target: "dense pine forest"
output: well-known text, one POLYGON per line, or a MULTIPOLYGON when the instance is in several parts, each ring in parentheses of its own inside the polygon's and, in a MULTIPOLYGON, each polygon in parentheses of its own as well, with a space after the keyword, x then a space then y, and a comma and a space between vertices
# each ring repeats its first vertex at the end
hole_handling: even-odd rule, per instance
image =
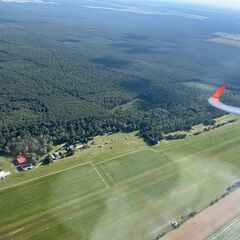
POLYGON ((238 94, 240 70, 240 48, 208 42, 216 31, 234 31, 238 28, 230 22, 225 24, 225 29, 220 29, 213 16, 207 20, 199 21, 192 19, 170 16, 148 16, 89 9, 80 4, 14 4, 0 3, 0 146, 2 153, 16 156, 21 153, 33 155, 35 159, 49 151, 52 145, 67 142, 85 141, 97 135, 122 131, 127 132, 136 131, 148 144, 155 144, 163 138, 164 134, 178 130, 187 130, 196 124, 208 121, 223 114, 208 105, 207 99, 220 84, 228 84, 229 90, 225 97, 225 101, 237 105, 240 101, 238 94))

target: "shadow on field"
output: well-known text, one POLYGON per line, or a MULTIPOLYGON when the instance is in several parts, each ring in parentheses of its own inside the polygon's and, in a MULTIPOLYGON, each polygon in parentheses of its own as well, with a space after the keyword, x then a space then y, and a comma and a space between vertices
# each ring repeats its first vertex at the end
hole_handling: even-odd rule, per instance
MULTIPOLYGON (((156 236, 155 229, 159 227, 159 223, 158 219, 163 217, 166 213, 161 203, 174 188, 178 181, 179 175, 179 170, 177 165, 169 158, 167 163, 158 168, 120 182, 106 189, 103 184, 90 166, 83 167, 50 176, 30 182, 17 188, 11 188, 5 191, 1 192, 0 199, 4 212, 0 220, 1 226, 8 226, 5 228, 0 228, 0 234, 6 239, 20 238, 27 239, 53 239, 100 240, 129 239, 133 240, 138 239, 144 240, 151 239, 156 236), (16 207, 12 208, 16 202, 18 203, 16 207)), ((164 161, 160 157, 159 160, 164 161)))
MULTIPOLYGON (((92 188, 91 184, 97 184, 93 182, 89 184, 87 177, 77 182, 77 177, 73 172, 70 179, 66 174, 60 174, 54 181, 49 182, 48 195, 46 199, 47 205, 55 206, 53 209, 51 219, 53 226, 49 222, 50 228, 45 232, 37 235, 40 239, 49 238, 54 235, 59 239, 68 239, 71 235, 71 239, 82 240, 112 240, 116 239, 121 240, 129 239, 133 240, 137 239, 146 240, 152 239, 157 236, 155 230, 159 228, 159 218, 163 218, 165 214, 169 216, 169 210, 174 215, 173 209, 163 209, 161 203, 173 190, 179 179, 179 170, 177 165, 169 158, 165 159, 170 163, 164 163, 161 167, 146 172, 141 175, 137 175, 117 183, 107 189, 93 189, 88 194, 80 193, 82 189, 92 188)), ((164 161, 160 156, 159 160, 164 161)), ((172 201, 168 197, 168 201, 172 201)))
MULTIPOLYGON (((177 183, 179 177, 178 172, 178 168, 174 163, 171 168, 170 172, 162 172, 160 167, 159 171, 155 171, 150 174, 144 174, 140 177, 135 178, 120 182, 114 186, 114 188, 109 195, 106 202, 104 203, 105 209, 94 228, 93 229, 91 237, 89 240, 111 240, 115 239, 122 240, 128 239, 135 240, 139 239, 144 240, 154 239, 159 234, 155 230, 159 228, 159 218, 164 218, 165 215, 168 216, 170 210, 174 216, 174 210, 170 209, 165 209, 161 203, 174 188, 177 183)), ((165 221, 170 221, 167 217, 165 221)))

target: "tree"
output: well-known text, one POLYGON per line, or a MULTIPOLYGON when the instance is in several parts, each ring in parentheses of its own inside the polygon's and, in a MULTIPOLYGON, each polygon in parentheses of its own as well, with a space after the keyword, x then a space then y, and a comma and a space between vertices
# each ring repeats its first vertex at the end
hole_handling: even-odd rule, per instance
POLYGON ((47 165, 48 164, 53 163, 53 158, 49 153, 44 160, 43 163, 47 165))

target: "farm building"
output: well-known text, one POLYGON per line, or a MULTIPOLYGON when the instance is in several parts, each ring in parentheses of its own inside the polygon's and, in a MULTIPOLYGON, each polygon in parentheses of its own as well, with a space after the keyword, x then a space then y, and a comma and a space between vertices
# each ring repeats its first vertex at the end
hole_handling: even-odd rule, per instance
POLYGON ((20 165, 27 163, 27 161, 25 157, 23 156, 19 156, 17 159, 17 163, 20 165))
POLYGON ((87 146, 82 144, 81 145, 77 145, 75 148, 76 151, 82 149, 83 149, 87 146))
POLYGON ((4 180, 6 176, 10 175, 10 172, 6 172, 2 170, 0 170, 0 180, 4 180))
POLYGON ((87 148, 87 144, 81 144, 74 146, 72 145, 68 147, 67 148, 68 151, 75 151, 82 150, 87 148))
POLYGON ((75 149, 73 145, 70 146, 66 148, 68 149, 66 150, 70 151, 74 151, 75 149))
POLYGON ((0 180, 6 179, 5 178, 5 172, 4 171, 0 171, 0 180))
POLYGON ((59 153, 57 152, 53 153, 53 154, 55 158, 54 160, 62 159, 61 158, 61 157, 59 153))
POLYGON ((31 163, 27 161, 27 159, 23 156, 19 156, 17 159, 18 166, 19 166, 22 171, 27 171, 32 169, 33 167, 31 163))

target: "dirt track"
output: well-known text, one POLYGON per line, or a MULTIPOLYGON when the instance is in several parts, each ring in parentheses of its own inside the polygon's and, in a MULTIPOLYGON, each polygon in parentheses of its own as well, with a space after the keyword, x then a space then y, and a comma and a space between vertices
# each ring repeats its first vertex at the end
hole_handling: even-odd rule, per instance
POLYGON ((189 220, 184 224, 179 227, 178 229, 174 230, 167 234, 161 239, 166 240, 201 240, 205 239, 217 229, 225 224, 236 216, 240 213, 240 190, 237 190, 229 195, 222 199, 214 205, 208 208, 197 215, 193 218, 189 220))

